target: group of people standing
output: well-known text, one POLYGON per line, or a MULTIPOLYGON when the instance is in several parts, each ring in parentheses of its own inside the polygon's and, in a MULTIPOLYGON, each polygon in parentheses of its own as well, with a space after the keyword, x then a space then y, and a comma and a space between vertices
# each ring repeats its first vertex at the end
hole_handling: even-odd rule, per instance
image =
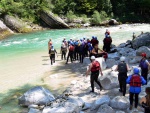
MULTIPOLYGON (((129 65, 125 62, 126 60, 126 58, 122 56, 120 59, 120 63, 117 66, 115 70, 119 72, 118 77, 118 79, 120 87, 119 91, 123 93, 123 96, 125 96, 126 92, 126 84, 129 84, 130 88, 129 87, 129 92, 130 108, 128 109, 132 110, 133 106, 133 101, 135 101, 135 109, 136 111, 138 106, 139 100, 139 94, 141 91, 141 86, 147 84, 147 79, 148 71, 150 68, 150 64, 146 58, 146 53, 143 53, 141 54, 142 58, 140 62, 139 66, 141 69, 141 75, 139 68, 134 68, 133 70, 133 74, 132 74, 129 76, 127 76, 127 72, 131 70, 129 67, 129 65)), ((99 73, 100 71, 102 77, 103 75, 100 64, 99 62, 95 60, 95 56, 91 56, 91 60, 92 60, 91 64, 89 65, 89 69, 87 70, 86 77, 91 72, 90 80, 91 84, 92 91, 90 92, 94 92, 94 81, 99 85, 100 89, 100 91, 102 90, 102 86, 100 82, 98 80, 99 73)), ((146 94, 148 94, 144 97, 142 99, 140 102, 145 109, 145 113, 150 113, 150 87, 147 87, 146 90, 146 94)))
MULTIPOLYGON (((97 38, 98 37, 92 36, 92 40, 84 38, 79 40, 75 40, 71 39, 67 41, 66 39, 63 39, 61 46, 61 58, 62 60, 66 60, 66 63, 67 65, 70 57, 71 62, 72 62, 79 59, 80 63, 84 63, 83 62, 84 57, 89 57, 91 61, 91 65, 90 63, 89 68, 87 71, 86 76, 91 72, 90 80, 91 84, 92 91, 90 92, 94 92, 94 81, 99 85, 100 89, 100 91, 103 89, 101 84, 98 80, 99 73, 100 73, 102 77, 103 75, 100 64, 96 59, 98 57, 102 57, 106 59, 108 57, 107 53, 109 52, 111 47, 112 39, 108 30, 106 30, 105 35, 103 42, 104 43, 103 50, 99 48, 99 42, 97 38)), ((131 111, 133 107, 133 100, 134 102, 135 100, 135 105, 134 107, 137 108, 138 106, 139 100, 138 98, 141 91, 141 86, 147 84, 147 77, 150 66, 150 64, 148 60, 146 58, 146 53, 143 53, 141 54, 142 58, 140 62, 139 66, 141 69, 141 75, 139 68, 134 68, 133 70, 133 74, 129 76, 127 76, 128 71, 130 71, 131 70, 129 66, 125 61, 126 61, 126 59, 123 55, 120 59, 120 63, 117 66, 115 70, 119 72, 118 77, 119 84, 120 88, 119 91, 122 92, 123 96, 127 95, 126 94, 126 86, 128 83, 130 87, 129 91, 130 109, 131 111)), ((145 109, 145 113, 150 113, 150 87, 146 88, 146 93, 147 95, 140 100, 140 102, 145 109)), ((54 62, 55 64, 55 54, 57 53, 52 44, 52 43, 51 39, 48 44, 51 63, 51 66, 54 62)))

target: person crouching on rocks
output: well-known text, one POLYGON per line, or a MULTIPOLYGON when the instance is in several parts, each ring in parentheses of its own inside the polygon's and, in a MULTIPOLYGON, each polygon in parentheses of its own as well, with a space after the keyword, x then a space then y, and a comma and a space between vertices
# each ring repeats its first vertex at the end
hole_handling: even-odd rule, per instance
POLYGON ((120 87, 119 91, 123 93, 123 96, 125 96, 126 92, 126 86, 127 72, 130 70, 128 64, 125 63, 125 57, 122 56, 120 59, 120 62, 117 66, 115 71, 118 71, 119 72, 118 77, 119 85, 120 87))
POLYGON ((55 64, 55 54, 57 54, 57 51, 55 50, 53 45, 52 45, 49 51, 50 61, 51 59, 51 64, 52 66, 54 62, 55 64))
POLYGON ((143 113, 150 113, 150 87, 147 87, 145 91, 146 92, 146 96, 141 99, 140 102, 140 103, 144 109, 145 112, 143 113))
POLYGON ((108 53, 104 51, 99 48, 98 49, 98 44, 96 44, 92 50, 91 55, 91 56, 95 56, 96 58, 101 57, 102 57, 106 60, 108 57, 108 53), (100 52, 99 53, 99 51, 100 51, 100 52))
POLYGON ((103 75, 100 64, 99 62, 95 60, 95 56, 91 56, 91 61, 92 59, 91 65, 90 63, 89 68, 86 73, 86 78, 91 71, 91 74, 90 79, 92 91, 90 92, 94 92, 94 81, 99 85, 100 89, 101 92, 102 88, 101 84, 98 80, 99 73, 100 71, 102 77, 103 75))
POLYGON ((129 109, 132 110, 133 104, 133 100, 135 100, 135 107, 135 111, 139 111, 137 110, 138 104, 138 98, 139 94, 141 91, 141 85, 146 83, 146 82, 143 77, 139 75, 139 71, 140 72, 138 68, 134 68, 133 71, 134 73, 127 78, 126 83, 130 85, 129 93, 130 107, 129 109), (134 98, 135 96, 135 99, 134 98))

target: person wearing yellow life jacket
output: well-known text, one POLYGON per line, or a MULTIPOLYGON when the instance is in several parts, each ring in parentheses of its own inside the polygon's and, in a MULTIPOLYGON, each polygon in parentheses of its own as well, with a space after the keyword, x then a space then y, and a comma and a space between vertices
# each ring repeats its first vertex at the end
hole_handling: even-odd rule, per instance
POLYGON ((55 54, 57 54, 57 51, 55 50, 53 45, 52 45, 49 51, 50 61, 51 59, 51 64, 52 66, 54 62, 55 64, 55 54))
POLYGON ((100 71, 102 77, 103 75, 100 64, 99 62, 95 60, 95 56, 91 56, 91 61, 92 59, 91 65, 90 63, 89 68, 86 73, 86 75, 87 77, 90 72, 91 72, 90 80, 91 84, 92 91, 90 92, 94 92, 94 81, 99 85, 100 89, 101 92, 102 88, 101 84, 98 80, 99 73, 100 71))

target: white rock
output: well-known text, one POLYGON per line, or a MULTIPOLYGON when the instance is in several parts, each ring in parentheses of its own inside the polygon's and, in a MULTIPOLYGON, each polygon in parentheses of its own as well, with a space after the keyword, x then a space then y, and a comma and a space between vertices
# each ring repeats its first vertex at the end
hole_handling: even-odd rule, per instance
POLYGON ((104 96, 100 96, 94 103, 91 109, 92 110, 93 110, 97 109, 100 105, 105 104, 109 104, 110 100, 110 97, 107 95, 102 95, 104 96))
POLYGON ((91 108, 92 104, 90 103, 85 102, 84 107, 82 109, 83 111, 91 108))
POLYGON ((134 57, 131 59, 129 61, 130 64, 135 64, 140 62, 141 58, 142 57, 135 56, 137 57, 134 57))
POLYGON ((125 109, 129 108, 129 99, 123 96, 117 96, 113 98, 110 102, 110 106, 113 108, 123 110, 127 110, 125 109))
POLYGON ((124 48, 126 45, 126 43, 122 43, 117 47, 122 48, 124 48))
POLYGON ((38 87, 35 87, 29 90, 25 93, 19 98, 19 105, 21 105, 28 106, 33 104, 38 105, 45 105, 54 100, 55 98, 54 97, 49 90, 44 88, 40 86, 36 86, 38 87))
POLYGON ((96 58, 96 62, 97 61, 100 63, 102 71, 103 70, 107 69, 106 68, 106 63, 104 58, 96 58))
POLYGON ((119 84, 118 79, 118 74, 117 76, 118 72, 110 72, 112 73, 107 73, 107 74, 101 77, 99 77, 100 81, 100 82, 102 86, 105 90, 114 88, 118 87, 119 84))
POLYGON ((33 105, 29 105, 28 108, 38 108, 38 105, 37 105, 31 104, 33 105))
POLYGON ((123 111, 116 111, 116 113, 126 113, 123 111))
POLYGON ((82 108, 84 105, 84 101, 79 97, 75 97, 72 96, 68 97, 67 103, 68 102, 75 104, 79 107, 82 108))
POLYGON ((115 53, 108 54, 108 59, 112 59, 119 60, 120 58, 119 54, 117 53, 119 52, 115 52, 115 53))
POLYGON ((106 104, 102 105, 101 105, 97 112, 98 113, 115 113, 115 112, 111 107, 106 104))
POLYGON ((71 85, 75 85, 77 82, 78 81, 75 80, 71 81, 71 85))
POLYGON ((117 61, 114 59, 108 59, 106 60, 107 68, 110 68, 114 66, 115 65, 117 65, 117 61))
POLYGON ((63 107, 61 107, 55 108, 46 107, 44 108, 42 113, 57 113, 62 112, 66 113, 66 109, 63 107))
POLYGON ((144 53, 143 52, 147 54, 147 58, 149 58, 150 56, 150 48, 146 47, 147 46, 143 46, 141 47, 137 50, 136 54, 139 56, 142 54, 140 53, 144 53))
POLYGON ((30 108, 28 113, 40 113, 42 112, 38 109, 32 108, 30 108))

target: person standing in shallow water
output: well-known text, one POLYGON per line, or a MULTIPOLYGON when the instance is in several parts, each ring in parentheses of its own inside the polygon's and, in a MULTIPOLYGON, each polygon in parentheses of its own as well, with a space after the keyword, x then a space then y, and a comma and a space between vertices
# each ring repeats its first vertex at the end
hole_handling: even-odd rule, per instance
POLYGON ((146 96, 141 99, 140 102, 140 103, 144 109, 144 113, 150 113, 150 87, 147 87, 145 91, 146 92, 146 96))
POLYGON ((123 96, 125 96, 126 92, 126 86, 127 72, 130 70, 128 64, 125 63, 125 57, 121 57, 120 60, 120 62, 117 66, 115 71, 118 71, 119 72, 118 77, 119 84, 120 88, 119 91, 123 93, 123 96))
POLYGON ((135 111, 139 111, 137 110, 138 104, 138 100, 139 94, 141 91, 141 85, 146 83, 146 82, 143 77, 139 75, 139 71, 140 72, 138 68, 134 68, 133 72, 135 72, 127 78, 126 83, 130 85, 129 92, 130 107, 129 109, 132 110, 133 106, 133 100, 135 100, 135 111))
POLYGON ((91 74, 90 79, 92 91, 90 92, 94 92, 94 81, 99 85, 100 89, 101 92, 102 88, 101 84, 98 80, 99 72, 101 72, 101 76, 103 76, 103 75, 100 64, 99 62, 95 60, 95 56, 91 56, 92 63, 89 65, 89 68, 86 73, 86 78, 91 71, 91 74))

